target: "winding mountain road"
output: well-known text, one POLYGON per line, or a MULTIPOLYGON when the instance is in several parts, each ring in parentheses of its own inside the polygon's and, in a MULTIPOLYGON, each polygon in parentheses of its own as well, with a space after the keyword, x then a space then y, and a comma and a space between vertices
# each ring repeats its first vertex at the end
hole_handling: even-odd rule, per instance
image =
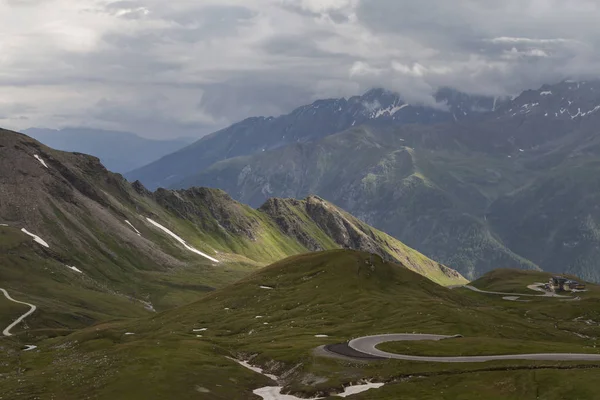
POLYGON ((37 308, 36 306, 25 302, 18 301, 12 298, 5 289, 0 288, 0 290, 8 300, 12 302, 29 306, 30 310, 25 313, 18 318, 11 324, 2 332, 4 336, 13 336, 10 332, 12 328, 13 328, 20 323, 27 317, 33 313, 37 308))
POLYGON ((572 298, 569 296, 559 295, 553 292, 549 292, 540 288, 540 284, 526 286, 531 290, 545 293, 543 294, 535 294, 531 293, 527 294, 489 291, 482 290, 470 285, 455 286, 450 288, 457 288, 461 287, 477 292, 487 294, 492 294, 506 296, 531 297, 545 297, 568 298, 572 298))
MULTIPOLYGON (((331 355, 335 355, 359 360, 372 359, 394 359, 412 361, 450 363, 469 363, 505 360, 561 361, 600 361, 600 354, 562 353, 549 353, 481 356, 451 356, 447 357, 429 356, 419 356, 390 353, 377 349, 378 345, 389 342, 410 341, 433 341, 448 340, 460 337, 460 335, 452 336, 424 334, 386 334, 362 337, 354 339, 347 343, 324 346, 324 350, 331 355)), ((575 299, 571 297, 548 292, 541 288, 541 284, 534 284, 527 287, 531 290, 545 293, 543 294, 525 294, 485 291, 469 285, 456 286, 451 288, 463 287, 476 292, 505 296, 506 299, 516 300, 520 297, 553 297, 575 299)))
POLYGON ((457 337, 452 336, 421 334, 388 334, 363 337, 351 340, 346 346, 351 350, 347 352, 339 348, 326 347, 328 351, 333 353, 352 358, 357 352, 374 358, 385 359, 395 359, 411 361, 453 363, 467 363, 482 362, 504 360, 526 360, 549 361, 600 361, 600 354, 556 353, 523 354, 509 355, 469 356, 442 357, 430 356, 421 356, 405 355, 385 352, 376 348, 380 344, 388 342, 409 341, 431 341, 450 340, 457 337))

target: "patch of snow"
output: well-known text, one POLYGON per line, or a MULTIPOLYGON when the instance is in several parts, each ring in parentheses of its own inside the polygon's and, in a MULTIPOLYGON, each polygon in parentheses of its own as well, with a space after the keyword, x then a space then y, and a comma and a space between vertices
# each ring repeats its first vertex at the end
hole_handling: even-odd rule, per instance
POLYGON ((161 225, 149 218, 146 218, 151 224, 157 227, 181 243, 184 247, 190 251, 200 255, 214 262, 219 263, 219 260, 216 259, 205 254, 190 246, 181 238, 169 230, 165 227, 161 225))
POLYGON ((256 367, 249 364, 249 362, 245 361, 238 360, 230 357, 227 357, 228 359, 237 363, 248 369, 265 376, 277 382, 278 378, 278 377, 274 375, 265 373, 260 367, 256 367))
POLYGON ((83 273, 82 271, 75 267, 66 265, 65 266, 75 272, 79 273, 83 273))
POLYGON ((22 228, 21 231, 26 234, 32 237, 36 243, 37 243, 47 248, 49 248, 49 246, 47 242, 46 242, 38 236, 29 232, 24 228, 22 228))
POLYGON ((202 332, 207 331, 208 328, 202 328, 198 329, 193 329, 193 332, 202 332))
POLYGON ((317 338, 325 338, 329 337, 328 335, 320 334, 314 336, 317 338))
POLYGON ((31 351, 37 348, 37 346, 33 345, 24 345, 27 347, 22 351, 28 352, 26 351, 31 351))
POLYGON ((593 109, 589 111, 582 113, 581 116, 585 116, 596 112, 599 110, 600 110, 600 105, 598 106, 597 106, 593 109))
POLYGON ((367 384, 352 386, 347 387, 343 393, 335 395, 338 397, 346 397, 367 391, 371 389, 377 389, 382 387, 386 384, 382 383, 369 383, 367 384))
MULTIPOLYGON (((284 387, 278 386, 270 386, 256 389, 252 392, 264 400, 319 400, 323 398, 310 398, 312 399, 301 398, 291 395, 281 393, 284 387)), ((343 393, 335 395, 335 396, 344 398, 356 394, 364 392, 369 390, 383 387, 384 383, 369 383, 365 384, 346 387, 343 393)), ((249 362, 239 360, 229 357, 226 358, 237 363, 246 368, 269 378, 277 382, 279 378, 274 375, 265 373, 263 369, 250 365, 249 362)))
POLYGON ((259 319, 263 318, 263 316, 259 316, 261 315, 257 316, 256 315, 255 319, 259 319))
POLYGON ((552 95, 552 91, 544 91, 540 92, 541 97, 542 96, 545 96, 552 95))
POLYGON ((372 116, 372 118, 378 118, 386 114, 390 116, 392 116, 396 113, 404 108, 409 106, 409 104, 402 104, 404 105, 396 106, 391 106, 387 108, 377 110, 372 116))
POLYGON ((520 152, 524 152, 526 150, 520 149, 519 150, 520 152))
POLYGON ((44 167, 48 169, 48 167, 44 160, 38 155, 37 154, 33 156, 44 166, 44 167))
POLYGON ((196 335, 197 338, 201 338, 204 336, 202 335, 196 335))
POLYGON ((141 233, 129 222, 131 221, 125 220, 126 223, 136 232, 138 236, 141 236, 141 233))
POLYGON ((149 311, 153 312, 157 312, 156 311, 153 306, 151 302, 147 302, 142 300, 139 301, 143 304, 144 304, 144 308, 149 311))
POLYGON ((275 289, 273 287, 265 286, 260 286, 261 289, 271 290, 275 289))
POLYGON ((4 227, 8 227, 10 225, 4 224, 0 224, 0 226, 4 227))
POLYGON ((253 393, 260 397, 264 400, 317 400, 321 398, 311 398, 313 399, 300 398, 292 395, 282 394, 283 387, 266 387, 254 390, 253 393))
POLYGON ((123 335, 127 335, 127 336, 131 335, 135 335, 136 334, 131 332, 127 332, 123 335))

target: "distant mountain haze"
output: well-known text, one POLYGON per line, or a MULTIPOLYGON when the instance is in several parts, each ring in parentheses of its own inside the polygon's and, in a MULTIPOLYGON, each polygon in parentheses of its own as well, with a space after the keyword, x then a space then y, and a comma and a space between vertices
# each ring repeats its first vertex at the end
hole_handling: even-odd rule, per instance
POLYGON ((505 100, 479 96, 470 96, 445 87, 436 93, 437 107, 406 104, 399 94, 382 89, 373 89, 363 95, 349 98, 318 100, 311 104, 297 108, 289 114, 278 117, 261 117, 249 118, 224 129, 204 137, 193 144, 165 158, 133 171, 125 176, 131 180, 139 180, 151 189, 174 186, 217 162, 234 157, 250 155, 284 147, 291 144, 310 142, 353 127, 362 125, 381 126, 397 126, 405 124, 430 124, 474 118, 482 112, 491 111, 505 100))
POLYGON ((141 137, 133 133, 84 128, 67 128, 59 130, 40 128, 30 128, 22 132, 50 147, 59 150, 84 153, 98 157, 106 168, 116 173, 125 173, 157 160, 163 156, 171 153, 191 143, 195 139, 189 138, 183 138, 168 140, 154 140, 141 137))
POLYGON ((600 190, 600 137, 596 128, 600 123, 600 82, 563 82, 524 92, 512 100, 475 100, 466 95, 453 92, 444 110, 407 106, 385 90, 372 91, 357 99, 319 101, 276 119, 251 119, 214 134, 131 174, 150 185, 162 184, 174 188, 205 186, 223 189, 237 200, 257 207, 272 196, 300 198, 315 194, 342 207, 367 223, 392 235, 410 246, 472 278, 496 268, 522 268, 571 273, 590 280, 600 281, 600 214, 597 207, 600 190))

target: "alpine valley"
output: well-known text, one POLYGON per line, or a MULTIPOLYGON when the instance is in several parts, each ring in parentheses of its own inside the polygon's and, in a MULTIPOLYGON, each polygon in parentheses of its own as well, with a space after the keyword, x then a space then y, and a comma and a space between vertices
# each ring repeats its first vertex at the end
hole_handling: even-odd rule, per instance
POLYGON ((600 282, 600 215, 598 211, 600 138, 598 130, 600 119, 600 83, 566 81, 525 92, 511 100, 469 96, 447 89, 438 92, 436 108, 405 104, 398 95, 382 90, 373 90, 360 97, 319 101, 277 118, 252 118, 201 139, 188 147, 127 175, 152 187, 184 188, 202 186, 222 189, 242 203, 258 206, 271 196, 301 199, 314 194, 343 208, 367 223, 386 232, 426 255, 455 269, 468 278, 474 279, 495 268, 514 268, 571 273, 600 282))
POLYGON ((209 400, 394 399, 433 400, 596 399, 600 374, 600 295, 598 259, 598 156, 596 83, 564 83, 525 93, 512 100, 468 96, 448 89, 438 92, 436 107, 406 105, 396 94, 376 89, 356 98, 320 101, 278 118, 254 118, 220 131, 125 177, 107 170, 95 156, 53 150, 24 134, 0 129, 0 390, 0 399, 121 400, 190 399, 209 400), (565 273, 557 277, 541 268, 565 273))

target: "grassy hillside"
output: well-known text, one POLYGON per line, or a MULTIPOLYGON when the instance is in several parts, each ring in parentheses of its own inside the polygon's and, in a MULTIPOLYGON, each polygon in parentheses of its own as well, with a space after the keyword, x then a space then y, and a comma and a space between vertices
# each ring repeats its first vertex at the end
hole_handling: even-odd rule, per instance
POLYGON ((515 268, 573 273, 591 281, 600 281, 598 258, 600 217, 596 206, 598 202, 600 141, 593 123, 553 122, 542 115, 521 120, 501 117, 476 122, 429 126, 407 126, 392 128, 356 126, 348 130, 306 143, 296 143, 275 150, 221 160, 172 185, 179 187, 202 185, 224 189, 239 201, 257 206, 270 196, 300 198, 314 194, 334 203, 371 225, 386 232, 424 254, 457 270, 469 279, 474 279, 495 268, 515 268))
POLYGON ((273 210, 256 210, 236 202, 223 191, 201 188, 178 191, 160 190, 152 194, 138 183, 130 184, 122 176, 108 172, 96 158, 80 154, 55 151, 23 135, 0 130, 0 225, 0 244, 5 250, 0 256, 0 276, 2 287, 39 306, 41 310, 28 320, 28 330, 52 329, 61 332, 117 317, 136 317, 190 303, 206 293, 234 282, 264 266, 289 256, 313 251, 348 247, 407 260, 410 254, 412 268, 443 284, 455 284, 464 281, 460 275, 415 253, 396 241, 380 240, 384 235, 358 222, 332 205, 323 203, 319 221, 295 207, 273 210), (49 246, 45 247, 23 233, 22 228, 38 236, 49 246), (343 229, 328 230, 322 221, 334 222, 343 229), (182 244, 155 224, 159 224, 186 242, 182 244), (347 242, 343 236, 352 234, 359 239, 347 242))
MULTIPOLYGON (((496 399, 524 398, 537 390, 550 400, 561 399, 570 387, 555 383, 578 372, 588 377, 598 373, 599 365, 587 362, 544 362, 512 361, 454 365, 391 360, 371 363, 343 361, 319 356, 312 350, 322 344, 343 342, 351 338, 370 334, 414 332, 465 335, 465 340, 444 343, 443 354, 458 354, 466 350, 462 342, 479 343, 483 351, 489 347, 506 351, 525 346, 538 349, 582 351, 596 353, 596 339, 600 333, 599 295, 596 286, 577 303, 552 299, 538 299, 530 303, 518 303, 462 289, 454 290, 445 289, 400 265, 371 257, 366 253, 339 250, 292 257, 268 267, 232 285, 208 294, 196 303, 139 320, 107 323, 61 338, 38 342, 39 350, 17 358, 26 371, 20 376, 10 369, 18 360, 14 353, 9 358, 2 384, 7 395, 24 398, 45 388, 48 398, 53 394, 65 399, 78 398, 84 394, 101 399, 119 396, 130 399, 146 399, 172 397, 202 399, 249 399, 253 389, 274 384, 266 378, 237 365, 225 357, 252 358, 252 362, 283 378, 280 383, 292 392, 313 395, 340 392, 344 385, 366 379, 389 382, 384 388, 354 397, 368 399, 391 398, 395 396, 423 394, 423 398, 478 398, 461 388, 476 388, 483 384, 497 386, 496 399), (47 385, 48 373, 69 378, 71 385, 47 385), (431 388, 439 388, 450 396, 436 397, 431 388), (532 377, 538 374, 548 383, 542 387, 532 377), (138 385, 142 376, 146 383, 138 385)), ((592 394, 595 383, 578 380, 577 394, 592 394)))
POLYGON ((397 130, 356 127, 345 132, 329 136, 317 142, 298 144, 248 157, 233 158, 217 163, 178 185, 184 187, 200 184, 224 189, 238 200, 253 205, 262 204, 268 196, 300 198, 315 194, 341 207, 367 223, 386 232, 430 257, 450 266, 471 279, 498 267, 517 267, 525 269, 540 269, 536 265, 511 250, 490 227, 485 218, 485 209, 503 192, 510 191, 529 181, 530 177, 522 173, 525 169, 518 151, 510 160, 506 154, 492 155, 481 152, 468 152, 459 144, 446 138, 433 127, 427 128, 410 126, 397 130))
POLYGON ((277 199, 271 199, 258 210, 272 217, 284 234, 298 238, 303 245, 314 251, 342 247, 348 249, 355 249, 379 255, 385 259, 401 263, 410 269, 424 276, 441 285, 453 285, 466 283, 466 279, 455 271, 428 258, 394 238, 371 227, 353 216, 330 203, 316 196, 311 196, 301 201, 290 199, 283 200, 277 199))

